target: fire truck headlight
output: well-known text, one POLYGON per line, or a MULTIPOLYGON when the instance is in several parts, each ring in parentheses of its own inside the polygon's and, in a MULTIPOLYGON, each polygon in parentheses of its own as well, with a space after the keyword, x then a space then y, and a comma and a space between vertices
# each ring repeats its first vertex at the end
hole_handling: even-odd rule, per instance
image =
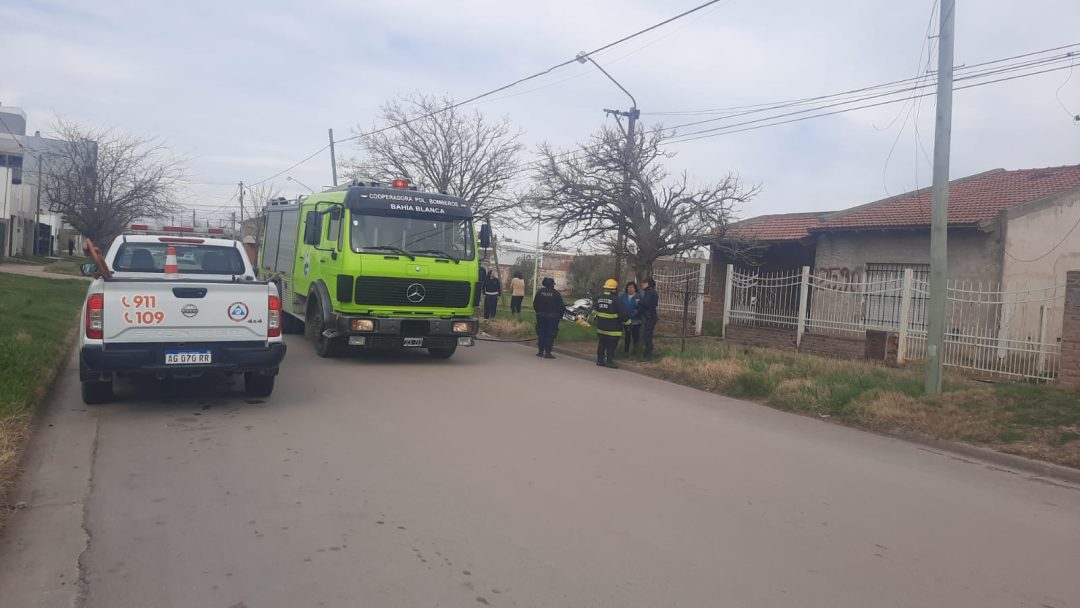
POLYGON ((374 321, 370 319, 352 319, 350 326, 352 331, 361 332, 370 332, 374 331, 374 321))

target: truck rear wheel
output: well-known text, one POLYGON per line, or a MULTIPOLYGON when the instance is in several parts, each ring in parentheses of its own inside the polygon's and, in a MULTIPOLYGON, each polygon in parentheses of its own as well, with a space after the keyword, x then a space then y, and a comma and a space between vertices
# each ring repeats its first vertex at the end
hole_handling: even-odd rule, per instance
POLYGON ((456 351, 456 346, 452 347, 446 348, 428 348, 429 353, 433 358, 442 359, 448 359, 452 357, 456 351))
POLYGON ((269 397, 273 391, 276 376, 270 375, 264 375, 254 372, 246 372, 244 376, 245 394, 250 397, 269 397))
POLYGON ((103 404, 111 400, 114 396, 112 379, 107 381, 82 381, 82 398, 85 403, 90 405, 103 404))

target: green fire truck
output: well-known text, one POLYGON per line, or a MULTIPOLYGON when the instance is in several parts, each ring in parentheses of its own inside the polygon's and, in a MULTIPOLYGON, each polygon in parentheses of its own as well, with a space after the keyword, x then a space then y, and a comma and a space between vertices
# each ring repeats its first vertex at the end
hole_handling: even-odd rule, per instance
POLYGON ((262 217, 258 250, 260 278, 278 283, 283 314, 283 330, 288 333, 303 333, 312 341, 319 357, 336 357, 350 347, 373 349, 425 349, 435 358, 450 358, 459 346, 472 346, 479 324, 475 314, 480 292, 480 249, 489 247, 490 227, 483 225, 478 240, 469 203, 459 197, 418 191, 402 179, 392 183, 356 182, 289 202, 281 199, 268 205, 262 217))

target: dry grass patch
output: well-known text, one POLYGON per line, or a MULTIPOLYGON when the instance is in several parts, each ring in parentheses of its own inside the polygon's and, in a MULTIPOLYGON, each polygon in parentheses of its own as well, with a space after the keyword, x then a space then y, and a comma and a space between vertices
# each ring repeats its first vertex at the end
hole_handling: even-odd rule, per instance
POLYGON ((650 366, 657 374, 666 379, 698 388, 707 391, 720 392, 731 385, 738 376, 746 372, 747 368, 736 361, 723 359, 689 361, 673 358, 665 358, 650 366))
POLYGON ((486 322, 485 330, 490 334, 504 339, 529 337, 535 335, 534 324, 527 323, 521 320, 509 318, 498 318, 486 322))
POLYGON ((1007 383, 988 386, 950 373, 944 395, 935 398, 925 397, 921 368, 891 368, 865 361, 847 361, 762 349, 709 340, 692 340, 685 352, 679 351, 677 340, 664 340, 658 353, 662 359, 645 367, 663 378, 706 390, 759 401, 784 410, 825 417, 851 425, 884 432, 908 434, 980 444, 1004 451, 1080 468, 1080 392, 1060 390, 1046 385, 1007 383))
POLYGON ((779 382, 769 398, 769 403, 784 410, 814 413, 824 413, 831 395, 829 389, 808 378, 791 378, 779 382))
POLYGON ((29 426, 30 416, 25 414, 0 419, 0 497, 4 497, 10 488, 11 481, 14 479, 19 455, 20 448, 29 434, 29 426))
POLYGON ((893 392, 882 392, 869 395, 855 408, 854 420, 869 428, 887 432, 909 432, 937 438, 980 443, 988 443, 995 440, 997 425, 987 411, 972 410, 958 405, 954 400, 946 399, 928 400, 893 392))

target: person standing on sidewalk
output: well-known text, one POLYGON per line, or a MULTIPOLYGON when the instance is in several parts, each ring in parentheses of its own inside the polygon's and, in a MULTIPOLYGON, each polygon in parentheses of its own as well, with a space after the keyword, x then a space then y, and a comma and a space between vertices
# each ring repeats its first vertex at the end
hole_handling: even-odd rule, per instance
POLYGON ((643 325, 642 337, 644 344, 644 351, 643 355, 646 360, 652 360, 654 346, 653 341, 655 328, 658 322, 658 316, 657 311, 659 300, 654 279, 650 277, 643 281, 642 285, 644 289, 639 307, 639 312, 643 325))
POLYGON ((522 304, 525 294, 525 284, 521 271, 516 271, 510 283, 511 293, 511 300, 510 305, 512 314, 516 314, 520 315, 522 311, 522 304))
POLYGON ((554 289, 555 283, 551 277, 545 277, 542 282, 542 288, 538 290, 534 296, 533 305, 536 316, 536 330, 538 338, 538 351, 537 356, 549 359, 555 359, 552 351, 562 315, 566 307, 560 293, 554 289))
POLYGON ((614 361, 620 337, 624 334, 625 326, 629 323, 629 316, 623 303, 617 291, 619 283, 614 279, 609 279, 604 283, 602 292, 596 299, 593 306, 598 341, 597 352, 597 365, 615 369, 619 367, 614 361))
POLYGON ((501 283, 494 268, 488 271, 488 275, 483 284, 484 302, 484 319, 489 320, 495 318, 499 299, 502 293, 501 288, 501 283))
POLYGON ((624 338, 624 353, 630 353, 632 347, 636 354, 638 345, 640 341, 642 322, 639 312, 639 307, 641 300, 641 296, 637 289, 637 285, 633 280, 626 284, 621 298, 630 320, 630 325, 626 326, 624 338))

